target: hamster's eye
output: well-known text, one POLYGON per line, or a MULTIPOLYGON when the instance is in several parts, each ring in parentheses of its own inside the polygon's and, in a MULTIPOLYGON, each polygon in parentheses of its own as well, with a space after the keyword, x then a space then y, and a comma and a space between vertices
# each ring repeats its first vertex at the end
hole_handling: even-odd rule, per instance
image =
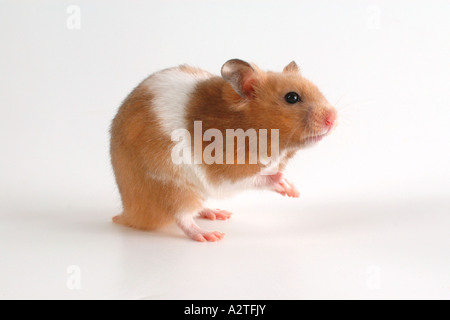
POLYGON ((294 104, 300 101, 301 101, 300 95, 298 93, 294 92, 290 92, 285 95, 285 101, 289 103, 290 104, 294 104))

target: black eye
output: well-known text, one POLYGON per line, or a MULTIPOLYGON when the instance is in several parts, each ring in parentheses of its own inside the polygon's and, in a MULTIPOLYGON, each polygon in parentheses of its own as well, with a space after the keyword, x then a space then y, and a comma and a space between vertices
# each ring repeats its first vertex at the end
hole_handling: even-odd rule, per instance
POLYGON ((300 96, 298 93, 294 92, 290 92, 286 94, 285 97, 286 102, 291 103, 289 104, 294 104, 300 101, 301 101, 300 96))

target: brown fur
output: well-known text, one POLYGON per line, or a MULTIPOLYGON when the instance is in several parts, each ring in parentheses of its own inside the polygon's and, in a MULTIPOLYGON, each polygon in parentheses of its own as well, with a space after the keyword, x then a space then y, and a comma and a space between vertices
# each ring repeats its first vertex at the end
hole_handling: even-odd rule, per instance
POLYGON ((143 86, 139 86, 126 99, 112 123, 111 132, 111 143, 110 150, 112 162, 123 205, 123 214, 113 218, 114 222, 141 229, 154 229, 165 225, 173 221, 175 214, 182 210, 193 210, 202 208, 199 197, 194 188, 189 186, 189 182, 183 180, 182 176, 166 163, 170 158, 172 144, 171 140, 163 135, 160 126, 151 109, 152 97, 143 86), (171 182, 164 179, 159 179, 159 175, 171 177, 171 182))
MULTIPOLYGON (((113 218, 114 222, 133 227, 146 230, 158 228, 173 221, 176 214, 183 212, 195 212, 202 208, 203 197, 201 191, 183 175, 182 171, 171 163, 171 151, 174 144, 164 132, 152 108, 153 95, 142 83, 129 95, 122 105, 112 123, 110 152, 112 164, 123 204, 123 213, 113 218)), ((282 169, 299 148, 303 146, 308 136, 314 135, 322 126, 330 107, 318 89, 298 73, 296 65, 292 64, 282 73, 264 73, 255 66, 251 79, 242 82, 247 86, 244 91, 249 95, 243 99, 222 77, 214 77, 198 84, 187 107, 187 119, 192 139, 194 121, 202 120, 203 132, 210 128, 219 129, 223 134, 225 147, 226 129, 268 129, 268 150, 270 150, 270 129, 279 129, 280 137, 280 151, 288 150, 287 155, 280 165, 282 169), (301 92, 303 103, 289 106, 284 100, 285 94, 291 91, 301 92)), ((235 181, 257 174, 263 165, 253 164, 203 164, 210 182, 218 184, 225 179, 235 181)), ((180 71, 192 74, 205 73, 203 70, 186 66, 179 66, 180 71)), ((248 143, 246 147, 247 163, 249 158, 248 143)), ((204 149, 208 143, 203 143, 204 149)))
MULTIPOLYGON (((194 137, 194 121, 201 120, 203 133, 210 128, 220 129, 224 138, 223 164, 203 165, 211 182, 218 184, 225 179, 234 181, 257 174, 262 168, 261 164, 248 164, 249 154, 249 146, 246 142, 246 164, 225 164, 225 145, 226 129, 268 129, 268 149, 270 153, 270 129, 279 129, 280 141, 280 152, 286 149, 290 150, 281 165, 282 169, 286 166, 287 160, 295 155, 295 151, 302 147, 307 137, 313 135, 323 127, 324 118, 330 107, 325 99, 316 86, 296 72, 291 72, 296 68, 292 66, 282 73, 264 72, 257 69, 253 81, 254 95, 244 100, 232 88, 230 84, 221 78, 217 77, 199 84, 188 108, 188 120, 191 137, 194 137), (301 92, 302 104, 291 105, 285 102, 284 97, 289 91, 301 92)), ((203 151, 209 143, 203 142, 203 151)), ((235 143, 235 155, 237 147, 235 143)))

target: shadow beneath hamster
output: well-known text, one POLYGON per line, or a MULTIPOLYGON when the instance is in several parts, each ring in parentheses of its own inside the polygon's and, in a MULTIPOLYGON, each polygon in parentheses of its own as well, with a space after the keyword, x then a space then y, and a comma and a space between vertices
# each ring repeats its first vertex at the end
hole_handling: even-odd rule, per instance
POLYGON ((69 234, 74 234, 82 236, 91 235, 128 235, 132 234, 146 237, 161 238, 166 237, 179 238, 185 238, 183 234, 175 225, 152 231, 139 230, 117 224, 112 221, 113 216, 117 215, 121 209, 106 206, 104 207, 89 207, 85 206, 81 207, 77 207, 70 205, 65 205, 55 200, 41 198, 38 203, 30 203, 13 201, 5 202, 0 205, 0 221, 4 224, 8 224, 20 226, 29 226, 37 233, 51 230, 55 232, 69 234))
MULTIPOLYGON (((391 228, 401 226, 411 221, 423 221, 428 223, 432 219, 437 223, 447 218, 450 211, 450 200, 444 197, 418 198, 401 200, 332 202, 324 204, 305 203, 300 200, 292 201, 282 201, 269 205, 260 206, 252 204, 241 205, 228 222, 216 221, 198 220, 200 225, 208 229, 215 228, 222 230, 229 234, 225 237, 236 237, 252 235, 256 237, 282 235, 288 233, 312 234, 348 232, 368 227, 391 228)), ((172 224, 160 229, 151 231, 139 230, 113 223, 111 218, 118 213, 117 208, 108 207, 100 208, 79 208, 50 201, 42 201, 38 204, 16 203, 10 203, 2 207, 0 221, 13 224, 34 226, 37 233, 49 230, 82 236, 92 235, 99 236, 119 236, 138 238, 146 241, 163 239, 171 241, 175 240, 184 242, 193 243, 176 225, 172 224)))

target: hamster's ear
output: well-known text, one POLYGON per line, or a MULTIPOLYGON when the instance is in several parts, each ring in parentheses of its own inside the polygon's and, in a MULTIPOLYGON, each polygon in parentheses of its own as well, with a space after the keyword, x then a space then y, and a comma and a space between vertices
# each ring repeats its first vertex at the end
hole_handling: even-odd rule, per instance
POLYGON ((283 70, 284 73, 289 72, 294 72, 299 73, 300 71, 298 66, 295 61, 291 61, 283 70))
POLYGON ((243 98, 248 98, 252 96, 254 91, 253 87, 256 80, 256 72, 254 68, 248 63, 244 61, 237 59, 233 59, 228 61, 222 66, 221 71, 222 78, 227 81, 238 94, 243 98))

